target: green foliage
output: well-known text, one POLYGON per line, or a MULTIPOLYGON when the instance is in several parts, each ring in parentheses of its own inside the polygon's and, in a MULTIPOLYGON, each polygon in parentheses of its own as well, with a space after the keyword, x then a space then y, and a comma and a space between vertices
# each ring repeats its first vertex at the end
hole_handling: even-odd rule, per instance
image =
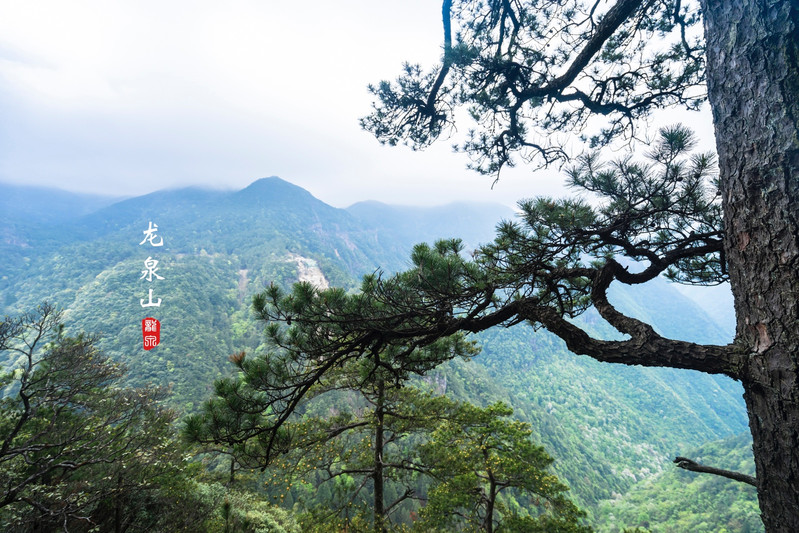
POLYGON ((339 317, 360 305, 359 295, 350 295, 339 289, 320 290, 307 283, 298 283, 288 296, 273 285, 266 293, 255 298, 255 307, 263 314, 267 308, 267 298, 289 316, 301 313, 304 318, 284 330, 270 325, 267 332, 277 350, 248 358, 244 352, 230 357, 238 370, 237 375, 215 382, 216 396, 206 403, 202 412, 186 418, 183 435, 190 441, 221 451, 219 445, 224 444, 240 465, 265 468, 280 454, 286 454, 278 462, 278 475, 304 479, 319 471, 314 484, 334 481, 338 492, 344 492, 337 505, 323 502, 328 511, 349 518, 353 502, 360 502, 361 489, 373 490, 373 521, 379 529, 404 500, 415 495, 409 484, 420 471, 406 445, 406 437, 423 430, 430 430, 433 423, 445 415, 439 405, 443 400, 404 386, 412 374, 420 375, 444 361, 475 354, 474 346, 458 334, 418 349, 390 346, 357 359, 346 353, 332 366, 328 360, 324 339, 341 333, 335 329, 339 317), (307 317, 316 315, 332 329, 329 334, 307 317), (346 392, 355 393, 354 401, 346 399, 346 392), (319 405, 326 406, 321 412, 312 412, 319 405))
MULTIPOLYGON (((574 327, 562 319, 583 315, 580 325, 595 337, 617 339, 632 330, 645 337, 629 343, 627 362, 642 362, 639 345, 669 341, 621 315, 606 300, 611 279, 637 284, 652 280, 672 266, 689 271, 683 260, 703 262, 701 268, 689 276, 698 283, 724 278, 716 201, 707 191, 712 187, 712 173, 708 157, 689 158, 690 134, 684 128, 665 129, 659 142, 652 146, 651 163, 634 163, 628 159, 604 168, 595 157, 584 160, 573 169, 574 185, 599 195, 599 203, 540 199, 523 203, 522 222, 501 224, 496 241, 475 251, 469 259, 457 239, 414 247, 409 270, 390 276, 379 273, 365 276, 358 294, 339 289, 321 290, 305 282, 288 293, 275 284, 253 300, 257 314, 268 322, 267 335, 282 351, 246 358, 242 366, 260 388, 255 395, 230 382, 222 392, 234 399, 219 401, 211 417, 219 431, 208 440, 229 434, 258 445, 238 451, 261 457, 289 447, 290 437, 279 429, 316 383, 323 383, 331 369, 380 354, 381 362, 401 379, 418 369, 428 373, 447 357, 430 357, 420 348, 431 347, 454 331, 481 331, 495 325, 512 325, 526 320, 562 332, 574 327), (618 253, 645 264, 632 271, 614 258, 618 253), (595 313, 585 313, 592 304, 618 329, 612 332, 595 313), (231 418, 223 413, 232 405, 245 415, 231 418)), ((600 412, 608 406, 602 386, 574 381, 547 394, 553 401, 541 402, 521 378, 532 375, 536 360, 557 351, 575 371, 579 365, 554 338, 539 334, 535 338, 538 353, 528 357, 516 338, 511 349, 495 349, 496 359, 486 358, 484 363, 504 370, 493 375, 531 403, 520 408, 557 457, 575 457, 580 466, 559 466, 561 475, 577 488, 577 500, 587 504, 627 489, 634 481, 662 469, 670 446, 681 437, 696 445, 703 434, 712 438, 741 425, 725 422, 712 412, 714 407, 729 409, 724 397, 711 400, 714 406, 707 411, 680 410, 678 417, 690 420, 698 435, 689 437, 681 428, 673 437, 665 427, 650 428, 648 422, 636 423, 627 418, 640 408, 625 409, 624 415, 610 417, 600 412), (552 411, 564 408, 587 415, 560 423, 552 411), (592 446, 582 438, 586 430, 596 437, 592 446), (609 425, 621 426, 617 433, 599 431, 609 425), (584 397, 588 389, 595 390, 597 400, 584 397), (585 406, 604 405, 595 410, 585 406)), ((697 393, 697 386, 677 385, 676 374, 628 369, 610 370, 588 363, 592 372, 576 371, 580 376, 622 374, 632 386, 611 385, 624 406, 640 401, 662 417, 663 407, 649 391, 676 386, 697 393)), ((558 382, 551 370, 537 382, 544 388, 558 382)), ((615 361, 626 346, 620 342, 609 352, 615 361)), ((697 409, 709 408, 697 401, 697 409)))
MULTIPOLYGON (((254 299, 254 308, 268 324, 267 333, 285 352, 265 359, 255 374, 269 377, 264 389, 280 391, 265 400, 278 426, 284 414, 294 410, 313 383, 322 382, 329 369, 375 353, 390 353, 401 365, 386 364, 401 374, 416 364, 428 371, 447 358, 424 356, 423 347, 432 347, 452 333, 483 331, 497 325, 509 326, 525 321, 548 328, 574 347, 601 360, 633 364, 685 366, 718 373, 734 371, 724 366, 723 347, 715 348, 720 356, 693 361, 688 354, 677 363, 663 355, 663 360, 644 356, 639 346, 646 345, 654 354, 690 353, 694 345, 667 340, 638 319, 624 315, 607 299, 613 279, 632 286, 651 281, 673 266, 698 283, 725 278, 720 252, 722 244, 717 200, 706 194, 712 175, 709 156, 688 157, 692 136, 685 128, 664 128, 659 141, 652 145, 650 165, 623 159, 606 170, 594 155, 587 157, 571 170, 573 185, 598 195, 601 201, 593 206, 584 201, 539 199, 522 203, 522 222, 500 224, 495 242, 477 249, 470 258, 464 257, 461 242, 453 240, 415 246, 411 254, 411 269, 391 276, 376 274, 364 276, 360 293, 352 294, 336 289, 321 291, 308 284, 298 284, 290 295, 274 285, 254 299), (597 316, 587 316, 584 331, 568 320, 584 314, 591 306, 617 331, 602 331, 598 339, 589 335, 597 333, 597 316), (645 263, 633 271, 615 258, 619 255, 645 263), (625 335, 634 337, 627 341, 604 341, 625 335), (722 366, 705 368, 712 361, 722 366)), ((502 357, 513 357, 520 349, 501 350, 502 357)), ((550 350, 556 345, 550 340, 546 341, 550 350)))
POLYGON ((513 413, 507 405, 497 403, 483 409, 467 404, 460 404, 456 412, 433 432, 429 442, 422 445, 420 452, 422 462, 431 466, 430 474, 438 481, 430 490, 427 505, 422 509, 420 525, 423 530, 434 528, 447 530, 457 526, 457 530, 516 531, 588 532, 592 529, 579 525, 579 519, 584 515, 563 494, 569 489, 547 470, 552 461, 543 448, 532 443, 530 425, 506 419, 513 413))
POLYGON ((421 448, 435 428, 460 418, 460 412, 469 405, 411 386, 386 386, 383 396, 372 395, 361 386, 357 391, 365 401, 340 396, 334 403, 331 398, 314 398, 300 420, 287 425, 287 429, 296 437, 291 452, 275 462, 275 477, 303 475, 317 486, 334 482, 329 499, 312 498, 305 507, 313 510, 317 504, 316 514, 330 517, 332 511, 345 520, 355 516, 370 517, 377 502, 369 502, 369 496, 375 497, 374 476, 379 473, 384 501, 380 507, 386 511, 385 523, 408 523, 410 515, 418 510, 416 502, 427 492, 432 464, 421 456, 421 448), (311 409, 319 414, 310 416, 311 409), (378 441, 380 462, 378 471, 378 441))
POLYGON ((125 370, 96 349, 93 338, 87 336, 67 337, 62 332, 60 313, 46 303, 33 312, 14 318, 6 317, 0 325, 0 349, 16 360, 2 376, 3 398, 0 404, 0 476, 4 480, 0 493, 0 521, 6 529, 18 531, 47 530, 58 527, 79 531, 92 529, 111 530, 116 527, 163 528, 178 531, 192 531, 200 518, 183 507, 186 503, 189 468, 172 434, 173 412, 161 406, 164 392, 156 389, 131 389, 118 385, 125 370))
MULTIPOLYGON (((568 217, 572 230, 594 225, 618 238, 601 251, 607 256, 627 255, 636 260, 650 260, 656 255, 663 255, 685 246, 706 246, 707 241, 720 238, 722 223, 720 196, 715 171, 715 153, 690 153, 697 141, 692 131, 680 125, 661 128, 657 138, 651 145, 645 162, 635 161, 630 154, 609 164, 602 162, 598 151, 583 155, 567 171, 570 186, 599 195, 602 203, 593 216, 585 214, 575 221, 576 213, 587 209, 593 215, 593 210, 584 205, 565 205, 568 216, 561 213, 544 221, 544 227, 561 227, 560 219, 568 217), (624 242, 633 245, 624 250, 624 242)), ((711 255, 703 254, 681 257, 668 268, 667 275, 672 281, 702 284, 718 283, 726 279, 725 266, 717 251, 711 255)))
MULTIPOLYGON (((756 489, 752 486, 713 475, 689 472, 675 467, 671 467, 653 478, 642 481, 631 488, 624 496, 601 502, 596 515, 597 529, 604 532, 617 532, 622 525, 641 527, 653 533, 676 533, 686 531, 701 533, 754 533, 763 531, 757 499, 756 489)), ((691 457, 703 463, 748 474, 755 475, 750 435, 743 434, 710 443, 686 453, 691 457)))
MULTIPOLYGON (((348 294, 342 289, 321 290, 306 282, 300 282, 287 294, 274 284, 252 301, 256 312, 266 320, 274 313, 285 319, 286 329, 270 322, 265 331, 275 349, 249 358, 243 352, 230 358, 238 368, 238 375, 215 381, 215 397, 207 403, 202 414, 187 420, 184 433, 190 441, 207 444, 225 442, 233 444, 240 461, 261 465, 267 464, 275 453, 287 451, 291 440, 282 426, 311 394, 340 387, 362 390, 375 384, 392 382, 397 388, 412 375, 421 375, 445 361, 475 353, 474 345, 461 335, 453 335, 426 343, 422 346, 387 343, 380 345, 365 343, 353 350, 351 343, 340 343, 338 339, 346 338, 351 327, 348 317, 361 316, 367 309, 380 313, 382 304, 373 300, 370 293, 348 294)), ((442 244, 435 254, 442 257, 442 271, 457 263, 458 243, 442 244)), ((373 275, 364 278, 365 289, 377 282, 373 275)), ((408 289, 404 296, 412 300, 415 294, 408 289)), ((405 317, 406 323, 413 323, 415 317, 405 317)), ((430 251, 418 246, 417 251, 430 251)))
POLYGON ((299 533, 303 531, 290 513, 285 510, 263 501, 250 492, 225 487, 218 483, 198 483, 194 490, 198 498, 210 510, 204 521, 202 530, 208 533, 299 533))
MULTIPOLYGON (((391 345, 369 357, 349 358, 346 352, 331 366, 328 340, 340 334, 341 317, 363 303, 358 296, 334 289, 322 291, 302 282, 288 295, 273 286, 254 302, 260 313, 279 312, 287 316, 287 330, 271 324, 267 333, 281 350, 251 359, 243 353, 230 357, 240 372, 216 383, 216 396, 207 403, 202 413, 187 418, 183 431, 188 440, 212 447, 227 446, 238 462, 246 466, 273 466, 272 486, 305 481, 315 485, 333 482, 332 498, 311 509, 315 522, 326 522, 336 514, 350 529, 369 515, 361 490, 373 490, 373 528, 381 531, 400 502, 417 495, 418 475, 456 476, 429 491, 421 527, 442 527, 454 511, 447 503, 456 499, 462 507, 472 507, 457 499, 476 492, 475 484, 486 475, 483 471, 465 470, 482 464, 491 476, 488 519, 489 531, 506 518, 509 529, 546 527, 554 531, 581 531, 577 521, 581 514, 561 493, 567 489, 543 470, 552 462, 542 449, 529 441, 530 429, 526 425, 499 420, 513 412, 499 403, 484 410, 404 386, 412 373, 421 374, 456 355, 467 355, 474 349, 458 335, 445 338, 418 351, 391 345), (514 501, 517 512, 510 511, 499 494, 507 489, 528 492, 545 499, 551 515, 514 501), (420 445, 408 436, 434 431, 429 443, 420 445), (448 455, 457 450, 461 461, 454 464, 448 455)), ((458 243, 441 243, 435 249, 416 247, 417 254, 457 255, 458 243)), ((456 256, 444 262, 443 271, 452 266, 456 256)), ((429 277, 435 280, 437 272, 432 268, 429 277)), ((375 281, 366 277, 365 287, 375 281)))

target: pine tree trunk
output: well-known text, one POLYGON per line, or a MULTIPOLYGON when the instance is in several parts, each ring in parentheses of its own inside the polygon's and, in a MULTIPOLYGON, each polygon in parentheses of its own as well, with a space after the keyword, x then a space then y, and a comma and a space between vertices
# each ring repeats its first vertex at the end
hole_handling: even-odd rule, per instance
POLYGON ((767 532, 799 532, 799 138, 799 3, 789 0, 703 0, 707 45, 708 94, 713 111, 726 223, 726 250, 737 315, 736 341, 747 349, 750 354, 741 370, 752 435, 762 516, 767 532))
POLYGON ((495 481, 490 470, 488 470, 490 483, 489 482, 488 499, 486 509, 486 514, 484 526, 486 533, 494 533, 494 513, 497 494, 497 489, 495 481))
POLYGON ((114 496, 114 533, 122 533, 122 520, 121 497, 121 491, 123 478, 122 473, 120 470, 117 477, 117 487, 114 496))
POLYGON ((383 380, 379 379, 377 385, 378 389, 378 393, 375 410, 375 433, 374 456, 374 472, 373 476, 374 484, 374 528, 376 532, 381 533, 386 531, 385 523, 384 494, 383 458, 384 436, 384 413, 385 391, 385 384, 383 380))

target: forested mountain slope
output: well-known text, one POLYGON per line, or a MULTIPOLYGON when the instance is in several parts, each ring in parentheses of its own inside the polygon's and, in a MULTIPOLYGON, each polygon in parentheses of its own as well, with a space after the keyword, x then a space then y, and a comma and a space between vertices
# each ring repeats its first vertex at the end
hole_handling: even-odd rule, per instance
MULTIPOLYGON (((487 368, 493 381, 506 387, 519 416, 528 416, 538 434, 538 438, 557 460, 555 468, 559 475, 568 480, 581 504, 590 505, 626 491, 634 483, 666 468, 672 468, 671 459, 704 442, 746 430, 747 422, 737 387, 727 378, 687 371, 603 364, 586 357, 569 353, 561 341, 546 332, 517 327, 513 330, 492 330, 483 337, 483 353, 477 361, 487 368)), ((640 303, 657 302, 662 311, 655 322, 665 334, 708 342, 720 338, 721 332, 687 302, 671 293, 671 288, 665 282, 644 288, 631 300, 629 295, 617 295, 618 305, 643 318, 646 311, 640 303), (685 308, 694 311, 694 324, 683 323, 685 308)), ((583 320, 602 332, 601 322, 592 313, 583 320)))
POLYGON ((9 285, 9 275, 27 266, 31 254, 38 254, 47 249, 54 249, 75 238, 62 230, 62 225, 118 201, 114 198, 71 193, 55 189, 12 185, 0 183, 0 256, 4 260, 0 272, 0 291, 9 285))
MULTIPOLYGON (((413 243, 443 237, 463 237, 469 248, 491 237, 494 223, 513 212, 500 206, 459 204, 440 208, 404 208, 365 202, 344 210, 323 203, 304 190, 278 178, 266 178, 236 192, 184 189, 158 192, 105 206, 95 204, 50 224, 51 233, 29 233, 24 244, 8 239, 4 243, 20 260, 0 266, 0 303, 5 314, 28 310, 45 299, 65 308, 69 327, 103 334, 102 348, 129 365, 134 384, 150 382, 172 385, 173 403, 184 411, 192 411, 210 394, 213 379, 230 370, 227 358, 232 351, 262 351, 262 324, 254 322, 249 310, 251 296, 273 282, 287 286, 299 279, 353 288, 363 273, 403 269, 413 243), (142 349, 141 319, 153 315, 162 322, 162 343, 150 352, 142 349), (139 244, 150 222, 156 223, 165 246, 157 248, 139 244), (141 279, 144 259, 156 258, 162 281, 141 279), (141 308, 149 287, 163 303, 159 308, 141 308)), ((575 501, 586 506, 624 494, 633 484, 671 467, 670 458, 705 442, 747 431, 740 387, 729 379, 681 371, 602 364, 567 352, 561 341, 523 325, 509 330, 493 330, 480 337, 484 352, 469 362, 450 363, 428 377, 453 396, 484 404, 499 398, 511 403, 519 417, 532 423, 536 437, 556 459, 555 471, 571 486, 575 501)), ((651 321, 666 335, 704 342, 727 342, 728 337, 702 310, 663 281, 632 293, 614 293, 614 301, 629 313, 651 321)), ((599 335, 609 332, 594 314, 582 317, 599 335)), ((78 199, 66 197, 63 206, 78 199)))
MULTIPOLYGON (((621 523, 629 527, 643 527, 654 533, 758 533, 764 530, 757 502, 756 489, 752 486, 716 476, 694 473, 672 467, 652 478, 639 482, 625 495, 600 504, 595 515, 597 529, 602 532, 619 533, 621 523)), ((755 468, 752 452, 752 438, 746 433, 705 444, 684 454, 702 463, 753 475, 755 468)))

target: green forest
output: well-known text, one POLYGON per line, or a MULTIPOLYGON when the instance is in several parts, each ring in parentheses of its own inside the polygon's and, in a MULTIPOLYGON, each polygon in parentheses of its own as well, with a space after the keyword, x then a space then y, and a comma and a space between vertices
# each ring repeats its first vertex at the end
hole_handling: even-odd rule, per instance
MULTIPOLYGON (((439 346, 429 356, 439 363, 403 369, 403 380, 370 378, 370 361, 343 367, 317 386, 284 428, 292 444, 261 472, 261 445, 245 446, 242 452, 219 443, 193 444, 208 427, 185 425, 238 382, 242 367, 271 351, 274 341, 252 306, 252 299, 271 285, 290 292, 304 270, 297 257, 307 258, 344 297, 357 293, 358 275, 372 273, 379 265, 398 272, 414 242, 414 228, 403 227, 403 209, 380 206, 381 213, 396 209, 396 218, 376 216, 371 204, 338 211, 279 179, 261 180, 241 193, 172 192, 168 210, 157 221, 165 245, 155 253, 138 244, 151 216, 160 206, 158 195, 127 200, 81 217, 63 220, 61 242, 38 242, 36 225, 18 227, 19 236, 36 245, 4 272, 7 323, 35 323, 40 302, 50 301, 54 318, 47 336, 37 345, 29 375, 49 372, 42 361, 66 351, 96 359, 68 363, 90 366, 102 376, 81 384, 82 402, 97 403, 96 411, 74 411, 99 426, 106 424, 102 407, 120 394, 145 394, 124 431, 131 433, 145 416, 159 421, 132 455, 104 444, 109 463, 39 479, 16 494, 46 494, 45 506, 69 495, 77 502, 29 522, 43 511, 17 500, 4 506, 3 521, 12 530, 69 517, 70 530, 92 529, 76 517, 85 516, 103 530, 118 527, 99 518, 116 508, 121 530, 250 531, 369 530, 373 527, 375 415, 379 384, 383 383, 384 470, 383 499, 388 529, 454 530, 485 529, 486 503, 462 497, 482 491, 477 461, 470 458, 481 438, 529 455, 495 457, 508 476, 492 503, 496 525, 516 529, 621 531, 627 527, 678 528, 682 517, 664 510, 696 499, 686 490, 648 504, 664 509, 662 521, 629 511, 636 496, 671 487, 672 456, 747 430, 737 385, 729 379, 672 370, 606 365, 569 353, 554 336, 527 328, 496 329, 439 346), (163 323, 162 344, 147 352, 141 347, 143 261, 149 254, 158 257, 162 305, 155 315, 163 323), (464 462, 443 467, 439 453, 461 446, 464 462), (137 472, 109 489, 110 471, 137 472), (375 238, 392 234, 389 250, 375 238), (520 462, 539 473, 514 471, 520 462), (216 221, 208 230, 197 219, 216 221)), ((664 281, 613 296, 626 311, 653 321, 666 335, 720 343, 731 333, 664 281), (664 302, 656 311, 641 304, 652 300, 664 302), (691 309, 691 321, 678 320, 685 308, 691 309)), ((732 492, 721 479, 707 491, 738 502, 711 513, 710 529, 721 523, 758 523, 756 499, 752 491, 732 492)), ((20 377, 19 331, 5 337, 5 426, 20 419, 20 377)), ((476 219, 494 220, 463 235, 473 245, 490 240, 495 222, 514 214, 489 205, 458 207, 476 219)), ((453 236, 468 227, 447 217, 452 208, 424 210, 428 233, 453 236)), ((45 420, 31 421, 7 444, 49 446, 34 429, 45 420)), ((752 464, 746 439, 719 445, 752 464)), ((598 316, 588 312, 580 321, 601 335, 613 335, 598 316)), ((74 461, 73 449, 63 449, 59 461, 74 461)), ((56 214, 61 201, 36 208, 56 214)), ((95 446, 85 433, 76 450, 95 446)), ((22 464, 9 458, 8 473, 22 464)))

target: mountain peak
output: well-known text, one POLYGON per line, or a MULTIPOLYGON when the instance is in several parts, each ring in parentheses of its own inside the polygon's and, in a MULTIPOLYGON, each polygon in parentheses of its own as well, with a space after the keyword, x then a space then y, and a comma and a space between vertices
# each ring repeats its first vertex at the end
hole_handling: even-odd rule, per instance
POLYGON ((238 192, 243 192, 247 191, 252 192, 259 192, 267 190, 284 189, 290 189, 305 190, 300 187, 293 184, 277 176, 271 176, 269 177, 259 178, 243 189, 238 192))
POLYGON ((306 200, 314 198, 308 191, 283 179, 276 176, 272 176, 258 179, 234 194, 237 201, 255 201, 259 203, 266 201, 270 202, 291 200, 289 201, 306 200))
POLYGON ((279 176, 274 175, 272 176, 264 177, 256 179, 249 185, 244 189, 266 185, 272 183, 282 183, 289 184, 289 182, 279 177, 279 176))

